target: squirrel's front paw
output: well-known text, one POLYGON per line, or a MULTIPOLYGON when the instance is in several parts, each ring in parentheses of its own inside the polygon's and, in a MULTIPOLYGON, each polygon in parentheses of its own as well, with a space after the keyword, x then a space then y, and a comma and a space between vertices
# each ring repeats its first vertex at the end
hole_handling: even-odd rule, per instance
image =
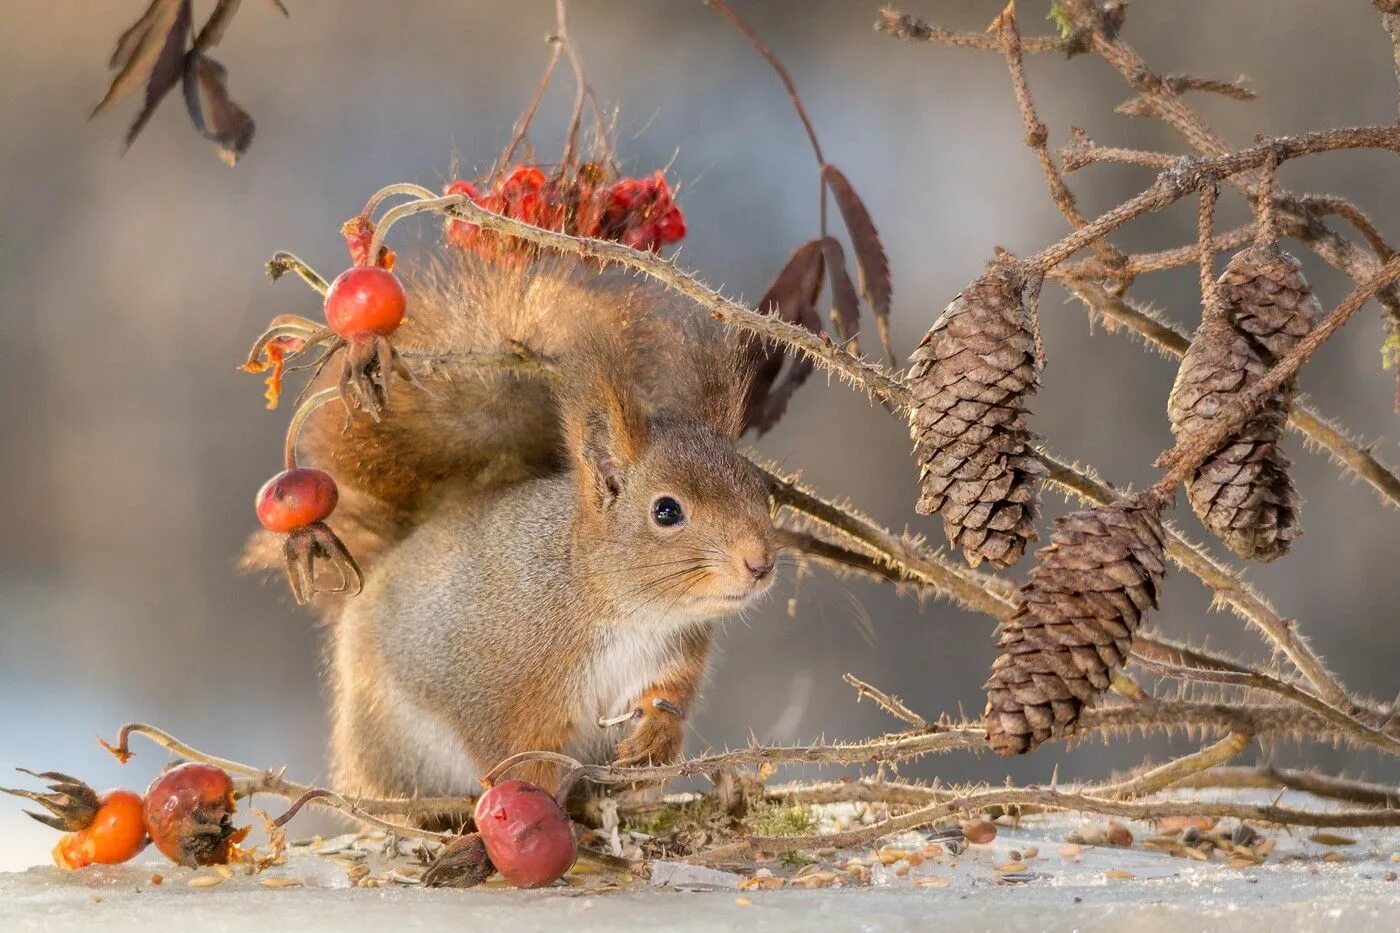
POLYGON ((668 764, 680 759, 684 737, 684 722, 682 710, 665 699, 645 698, 637 711, 638 719, 630 735, 618 744, 613 765, 623 767, 668 764))

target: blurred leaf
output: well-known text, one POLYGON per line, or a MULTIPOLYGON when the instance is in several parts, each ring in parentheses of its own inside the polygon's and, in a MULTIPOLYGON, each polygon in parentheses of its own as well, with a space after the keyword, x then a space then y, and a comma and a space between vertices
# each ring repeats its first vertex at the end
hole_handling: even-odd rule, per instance
POLYGON ((892 296, 892 283, 888 260, 877 231, 869 212, 843 173, 833 165, 823 165, 823 176, 830 187, 841 213, 855 252, 861 290, 872 309, 883 349, 893 364, 894 358, 889 335, 888 322, 892 296))
POLYGON ((831 315, 834 328, 842 341, 849 344, 852 352, 856 352, 855 338, 859 328, 859 298, 846 266, 844 251, 838 240, 828 236, 821 239, 828 280, 831 288, 833 305, 831 315))
MULTIPOLYGON (((819 332, 822 326, 815 307, 823 282, 824 264, 822 241, 818 239, 804 244, 796 249, 756 307, 760 313, 772 314, 785 321, 819 332)), ((781 348, 770 341, 753 337, 750 347, 753 370, 747 405, 746 426, 756 428, 760 434, 770 430, 782 416, 792 395, 812 371, 813 362, 805 357, 793 360, 783 380, 775 386, 786 358, 781 348)))
MULTIPOLYGON (((139 19, 120 36, 108 66, 119 71, 91 116, 98 116, 144 83, 147 89, 143 106, 126 134, 123 150, 129 148, 176 82, 182 82, 188 113, 200 133, 220 146, 220 156, 231 166, 246 151, 255 130, 251 116, 229 98, 226 85, 226 69, 203 53, 222 40, 242 0, 219 0, 191 44, 192 22, 192 0, 153 0, 139 19)), ((274 7, 287 16, 287 10, 280 0, 271 0, 274 7)))
POLYGON ((207 138, 219 145, 221 158, 231 166, 245 153, 253 137, 255 126, 249 114, 230 99, 225 83, 227 72, 223 66, 196 49, 191 51, 187 57, 183 83, 187 110, 197 129, 207 138))

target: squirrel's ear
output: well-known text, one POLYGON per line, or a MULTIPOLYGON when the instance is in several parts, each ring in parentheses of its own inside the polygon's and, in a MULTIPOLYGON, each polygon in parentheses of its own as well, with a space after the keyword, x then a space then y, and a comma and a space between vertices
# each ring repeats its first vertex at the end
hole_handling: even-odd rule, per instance
POLYGON ((600 502, 607 504, 619 494, 628 471, 640 458, 646 446, 648 435, 647 419, 639 401, 628 388, 607 377, 594 380, 593 389, 580 407, 571 426, 578 469, 587 480, 586 485, 597 493, 600 502))

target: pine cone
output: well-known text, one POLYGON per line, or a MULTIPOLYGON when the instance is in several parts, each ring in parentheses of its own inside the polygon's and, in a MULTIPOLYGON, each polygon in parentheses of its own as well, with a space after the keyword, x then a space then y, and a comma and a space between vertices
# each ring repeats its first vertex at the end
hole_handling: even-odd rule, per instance
MULTIPOLYGON (((1224 315, 1203 321, 1184 357, 1167 406, 1174 434, 1179 439, 1202 429, 1259 378, 1310 329, 1321 308, 1302 277, 1298 262, 1272 245, 1256 245, 1234 256, 1219 282, 1224 315)), ((1231 441, 1208 459, 1186 483, 1189 504, 1206 527, 1239 557, 1270 561, 1283 555, 1301 532, 1298 519, 1299 498, 1288 472, 1290 462, 1278 447, 1295 388, 1291 383, 1283 387, 1231 441)))
POLYGON ((1066 734, 1074 727, 1084 706, 1110 687, 1114 672, 1124 664, 1131 649, 1133 636, 1144 614, 1156 606, 1165 571, 1163 530, 1158 508, 1124 502, 1057 517, 1049 545, 1040 550, 1015 615, 1004 625, 998 647, 1004 652, 996 659, 986 686, 988 701, 983 721, 993 750, 1004 755, 1027 753, 1052 736, 1066 734))
POLYGON ((910 424, 921 468, 921 494, 915 509, 921 514, 940 513, 950 544, 960 548, 972 567, 984 560, 999 568, 1013 564, 1022 556, 1027 541, 1035 539, 1036 485, 1045 469, 1027 446, 1034 438, 1027 428, 1026 396, 1036 389, 1038 370, 1030 317, 1022 299, 1023 282, 1009 269, 992 268, 954 299, 911 356, 910 382, 914 400, 910 424))
POLYGON ((1218 283, 1220 294, 1233 324, 1243 333, 1253 338, 1267 350, 1269 364, 1287 352, 1310 331, 1323 310, 1302 273, 1299 261, 1273 244, 1256 244, 1236 254, 1229 262, 1218 283))

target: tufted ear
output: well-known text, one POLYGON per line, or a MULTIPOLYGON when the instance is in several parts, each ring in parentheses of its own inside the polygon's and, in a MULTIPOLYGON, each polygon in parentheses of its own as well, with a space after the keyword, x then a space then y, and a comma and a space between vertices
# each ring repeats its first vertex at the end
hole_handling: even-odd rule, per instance
POLYGON ((647 442, 648 429, 646 419, 636 398, 626 387, 605 383, 595 385, 597 394, 583 418, 577 451, 577 467, 589 478, 591 487, 602 505, 607 505, 618 496, 630 470, 641 456, 647 442))
POLYGON ((637 381, 628 363, 630 356, 620 342, 592 338, 580 346, 566 367, 561 392, 561 408, 570 455, 580 479, 582 493, 601 507, 609 505, 619 495, 631 469, 642 456, 648 441, 647 413, 637 391, 637 381))

